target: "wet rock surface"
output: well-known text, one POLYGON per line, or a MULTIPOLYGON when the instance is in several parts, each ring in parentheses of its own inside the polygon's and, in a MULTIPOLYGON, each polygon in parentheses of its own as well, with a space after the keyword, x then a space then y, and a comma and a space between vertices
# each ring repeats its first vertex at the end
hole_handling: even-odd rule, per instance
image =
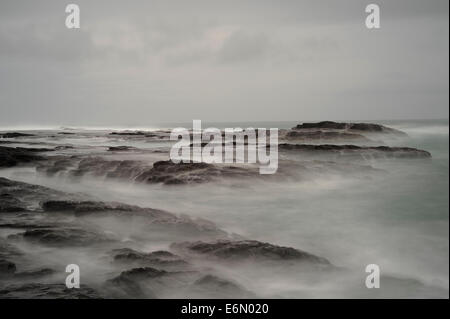
POLYGON ((288 140, 307 141, 311 140, 318 141, 331 141, 333 140, 344 141, 372 142, 370 139, 360 134, 354 133, 343 132, 327 131, 302 131, 297 129, 293 129, 295 130, 290 131, 285 134, 284 138, 288 140))
MULTIPOLYGON (((186 296, 220 298, 257 296, 233 281, 216 274, 214 266, 203 267, 200 256, 204 256, 207 261, 212 256, 220 261, 241 260, 300 261, 328 265, 326 260, 296 249, 252 241, 223 240, 229 235, 216 227, 213 223, 203 220, 194 220, 186 216, 179 216, 160 210, 117 203, 102 202, 93 200, 80 200, 75 196, 40 186, 17 182, 2 178, 0 182, 0 194, 9 191, 13 188, 18 192, 9 192, 14 199, 19 193, 25 206, 36 208, 22 212, 12 212, 0 217, 0 224, 14 230, 14 224, 18 227, 16 231, 0 241, 0 268, 2 275, 0 279, 0 298, 96 298, 105 297, 138 298, 166 298, 171 296, 188 297, 186 296), (105 262, 102 256, 108 256, 110 267, 116 270, 109 271, 100 288, 101 295, 96 291, 89 288, 66 290, 64 284, 55 280, 60 277, 64 266, 57 266, 59 272, 50 267, 40 267, 29 263, 30 257, 29 247, 22 255, 14 246, 47 248, 52 250, 65 249, 92 249, 98 252, 98 262, 105 262), (129 229, 128 223, 133 220, 144 230, 141 237, 131 237, 130 244, 135 245, 143 240, 154 238, 160 241, 164 239, 169 250, 153 250, 148 252, 130 247, 123 241, 120 232, 129 229), (171 245, 171 238, 183 238, 195 240, 171 245), (120 226, 113 228, 99 226, 118 222, 120 226)), ((134 225, 133 232, 141 231, 134 225)))
POLYGON ((97 244, 107 242, 112 240, 105 235, 79 228, 65 228, 61 227, 59 228, 46 228, 30 229, 18 234, 10 235, 7 239, 14 240, 18 240, 22 239, 28 241, 40 244, 52 246, 83 246, 97 244))
POLYGON ((54 284, 32 283, 21 285, 9 285, 3 288, 0 288, 0 298, 7 299, 99 299, 103 297, 93 289, 83 285, 77 289, 70 289, 65 286, 65 284, 54 284))
POLYGON ((217 166, 206 163, 175 163, 171 161, 160 161, 153 164, 153 168, 143 173, 136 177, 136 180, 149 183, 162 183, 168 185, 173 185, 193 183, 200 183, 212 181, 214 178, 223 177, 232 177, 255 176, 258 172, 234 166, 217 166))
POLYGON ((339 156, 358 157, 362 159, 371 158, 431 158, 431 154, 426 151, 414 148, 404 147, 373 146, 342 145, 324 144, 320 145, 304 144, 290 144, 284 143, 279 145, 279 149, 283 150, 301 152, 312 154, 320 154, 326 153, 339 156))
POLYGON ((315 130, 319 129, 333 130, 358 131, 368 133, 378 133, 395 134, 403 136, 407 136, 405 133, 398 130, 393 129, 383 125, 372 123, 347 123, 328 121, 323 121, 319 122, 311 123, 306 123, 300 124, 293 128, 295 130, 309 130, 313 129, 315 130))
POLYGON ((127 151, 136 150, 136 148, 128 146, 113 146, 115 147, 110 147, 109 146, 108 151, 117 152, 127 151))
POLYGON ((13 138, 22 137, 26 137, 35 136, 32 134, 16 132, 9 132, 5 133, 0 133, 0 138, 13 138))
POLYGON ((125 264, 135 264, 144 265, 163 268, 166 269, 181 269, 188 266, 188 262, 187 262, 180 257, 168 251, 156 251, 148 253, 137 251, 133 249, 129 248, 123 248, 121 249, 117 249, 112 251, 113 260, 118 263, 125 264))
POLYGON ((24 163, 30 163, 36 161, 43 160, 43 157, 36 154, 37 152, 46 151, 45 149, 37 149, 17 148, 0 146, 0 167, 12 167, 24 163))
MULTIPOLYGON (((317 271, 332 275, 336 268, 327 259, 301 250, 248 239, 238 235, 225 232, 210 221, 172 213, 162 209, 148 208, 117 202, 103 201, 85 194, 69 193, 0 177, 0 298, 257 298, 262 296, 257 285, 251 285, 271 275, 286 274, 287 278, 298 279, 300 271, 317 271), (94 288, 66 289, 64 282, 66 264, 79 262, 88 285, 94 288)), ((362 176, 364 181, 383 170, 352 159, 380 159, 430 158, 430 153, 414 148, 365 145, 379 145, 373 134, 404 137, 403 133, 381 125, 364 123, 318 122, 299 125, 282 136, 287 141, 328 142, 320 145, 281 143, 279 169, 276 175, 262 179, 256 167, 249 167, 196 163, 175 163, 167 161, 168 145, 160 149, 145 150, 145 143, 153 139, 165 139, 171 132, 120 132, 93 134, 102 141, 109 140, 113 144, 90 145, 85 148, 63 144, 77 135, 73 133, 50 135, 52 141, 43 148, 36 148, 26 139, 2 141, 4 145, 23 143, 34 148, 0 147, 0 167, 12 167, 28 163, 26 169, 31 170, 35 166, 39 176, 80 181, 85 177, 106 178, 117 178, 123 188, 123 181, 161 185, 143 185, 153 191, 160 189, 176 189, 162 185, 191 185, 229 181, 247 181, 250 188, 260 182, 276 178, 282 181, 314 180, 314 176, 362 176), (318 158, 296 160, 292 154, 318 155, 318 158), (335 145, 331 142, 348 141, 360 145, 335 145), (164 154, 147 160, 145 156, 158 152, 164 154), (133 146, 127 145, 127 141, 137 142, 133 146), (51 155, 40 152, 58 151, 51 155)), ((175 196, 173 200, 186 201, 175 196)))
POLYGON ((16 265, 13 263, 9 261, 4 259, 0 259, 0 276, 10 275, 15 273, 16 269, 16 265))
POLYGON ((192 242, 176 243, 171 245, 171 248, 176 251, 192 254, 204 255, 217 258, 217 259, 240 261, 250 259, 254 259, 276 261, 280 261, 293 260, 305 262, 309 262, 318 264, 329 265, 330 263, 325 259, 293 248, 278 246, 267 243, 251 240, 230 241, 228 240, 221 240, 214 242, 192 242))

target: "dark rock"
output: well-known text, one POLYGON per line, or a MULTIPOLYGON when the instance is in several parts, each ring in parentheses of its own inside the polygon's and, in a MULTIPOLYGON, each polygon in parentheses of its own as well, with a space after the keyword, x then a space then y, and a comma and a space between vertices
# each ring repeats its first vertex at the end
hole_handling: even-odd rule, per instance
POLYGON ((135 280, 142 280, 150 278, 156 278, 164 276, 168 274, 168 272, 164 270, 160 270, 155 268, 149 267, 143 267, 139 268, 134 268, 130 270, 124 271, 115 279, 121 280, 125 279, 130 280, 128 279, 135 280))
POLYGON ((16 265, 8 260, 0 259, 0 276, 10 275, 15 273, 16 269, 16 265))
POLYGON ((26 209, 23 204, 19 199, 8 193, 0 193, 0 213, 9 212, 21 212, 26 211, 26 209))
POLYGON ((294 130, 286 133, 285 137, 286 139, 305 140, 356 140, 362 142, 368 142, 371 140, 366 137, 360 134, 343 132, 329 131, 304 131, 294 130))
POLYGON ((125 151, 136 150, 136 148, 135 147, 127 146, 117 146, 115 147, 110 147, 109 146, 108 151, 125 151))
POLYGON ((200 183, 212 181, 216 177, 245 177, 258 175, 253 171, 238 167, 228 166, 215 166, 215 165, 202 162, 184 163, 183 162, 177 163, 170 161, 160 161, 153 164, 153 168, 136 177, 136 181, 151 183, 162 183, 168 185, 172 185, 192 183, 200 183))
POLYGON ((287 144, 283 143, 278 146, 281 150, 297 151, 313 153, 331 153, 340 156, 355 156, 363 159, 370 158, 430 158, 431 154, 426 151, 418 149, 406 147, 370 146, 343 145, 325 144, 320 145, 304 144, 287 144))
POLYGON ((178 251, 203 255, 225 260, 237 260, 256 259, 277 261, 286 260, 291 260, 311 262, 311 263, 328 265, 329 263, 326 259, 313 255, 309 253, 292 248, 279 246, 252 240, 242 240, 238 241, 222 240, 208 243, 204 242, 192 242, 176 243, 171 245, 171 248, 178 251))
POLYGON ((368 133, 383 133, 400 135, 407 136, 404 132, 387 127, 383 125, 371 123, 341 123, 330 121, 321 121, 323 122, 309 123, 304 123, 296 126, 292 129, 297 130, 301 130, 308 129, 306 130, 316 129, 337 130, 356 131, 368 133))
POLYGON ((23 137, 27 137, 34 136, 33 134, 29 134, 16 132, 10 132, 6 133, 0 133, 0 138, 12 138, 23 137))
POLYGON ((69 289, 63 284, 52 284, 30 283, 29 284, 19 285, 11 285, 0 289, 0 298, 5 299, 99 299, 103 297, 93 289, 83 285, 77 289, 69 289))
POLYGON ((113 132, 109 134, 111 135, 128 136, 141 136, 152 135, 151 133, 147 133, 140 131, 130 132, 132 131, 127 131, 123 132, 113 132))
POLYGON ((24 233, 11 235, 8 238, 13 240, 18 239, 23 239, 29 241, 51 246, 83 246, 107 242, 111 240, 111 239, 103 235, 90 231, 78 228, 41 228, 35 229, 26 230, 24 233))
POLYGON ((201 297, 214 298, 255 298, 256 295, 246 290, 239 285, 229 280, 218 277, 214 275, 209 274, 200 278, 194 282, 190 288, 190 292, 200 294, 201 297))
POLYGON ((125 248, 121 249, 118 249, 111 251, 115 262, 126 263, 137 263, 141 265, 149 265, 154 267, 163 268, 172 268, 170 269, 186 266, 188 263, 180 258, 179 256, 175 255, 170 252, 166 251, 156 251, 149 253, 140 252, 129 248, 125 248))
MULTIPOLYGON (((20 163, 28 163, 41 160, 44 158, 33 153, 38 152, 34 149, 19 148, 15 148, 0 146, 0 167, 12 167, 17 165, 20 163)), ((46 151, 45 149, 41 151, 46 151)))
POLYGON ((136 268, 122 272, 119 276, 107 281, 106 286, 111 289, 114 297, 123 298, 129 297, 138 298, 156 298, 157 294, 155 290, 148 287, 147 282, 156 279, 160 280, 171 273, 163 270, 159 270, 151 267, 142 267, 140 268, 136 268))
POLYGON ((2 198, 1 204, 3 211, 16 212, 30 211, 31 210, 39 207, 39 202, 44 199, 47 200, 52 200, 56 198, 63 200, 72 200, 75 198, 79 198, 79 196, 65 193, 41 186, 15 181, 0 177, 0 198, 2 198))
POLYGON ((81 201, 53 200, 41 202, 41 206, 44 211, 51 212, 65 212, 69 211, 73 212, 78 211, 90 211, 95 212, 100 211, 104 211, 110 208, 106 204, 102 202, 88 201, 81 201))

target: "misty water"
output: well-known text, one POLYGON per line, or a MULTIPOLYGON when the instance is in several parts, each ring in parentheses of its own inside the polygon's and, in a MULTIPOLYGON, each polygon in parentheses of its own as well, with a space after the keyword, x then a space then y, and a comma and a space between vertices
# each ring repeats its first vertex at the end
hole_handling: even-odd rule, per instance
MULTIPOLYGON (((113 201, 165 210, 178 215, 184 214, 213 221, 220 229, 251 239, 283 246, 294 247, 328 259, 333 264, 345 270, 324 276, 297 269, 272 268, 257 270, 257 265, 250 264, 237 270, 225 266, 222 270, 225 275, 262 297, 448 297, 449 281, 449 131, 448 120, 424 121, 380 121, 376 122, 407 132, 408 137, 383 141, 388 146, 407 146, 429 151, 433 159, 369 159, 362 164, 378 169, 369 173, 354 174, 322 170, 319 163, 296 154, 280 153, 280 167, 286 163, 308 161, 308 165, 318 166, 314 172, 287 179, 261 180, 246 179, 217 181, 201 184, 173 186, 137 183, 133 181, 86 175, 76 179, 65 174, 50 176, 37 171, 34 167, 19 167, 0 169, 0 176, 13 180, 40 185, 71 193, 83 193, 102 201, 113 201), (379 264, 382 277, 380 289, 365 289, 365 267, 369 264, 379 264)), ((157 152, 170 150, 170 141, 154 141, 113 138, 107 135, 112 130, 69 129, 75 135, 56 135, 57 130, 31 130, 37 137, 21 139, 20 147, 50 147, 63 144, 72 145, 76 148, 58 151, 62 155, 84 154, 101 155, 108 146, 129 145, 149 152, 107 155, 119 159, 129 159, 152 162, 167 159, 167 153, 157 152)), ((45 249, 43 264, 50 261, 56 263, 74 260, 81 264, 88 264, 96 252, 80 249, 45 249)), ((208 123, 203 127, 268 127, 289 128, 298 123, 270 123, 208 123)), ((96 281, 108 277, 100 272, 110 270, 99 261, 93 266, 86 266, 88 280, 96 281)), ((140 243, 146 249, 165 249, 164 244, 140 243)), ((154 126, 154 130, 177 126, 191 127, 192 123, 178 123, 178 125, 154 126)), ((1 229, 0 234, 4 238, 17 230, 1 229)), ((104 228, 113 229, 121 226, 109 225, 104 228)))

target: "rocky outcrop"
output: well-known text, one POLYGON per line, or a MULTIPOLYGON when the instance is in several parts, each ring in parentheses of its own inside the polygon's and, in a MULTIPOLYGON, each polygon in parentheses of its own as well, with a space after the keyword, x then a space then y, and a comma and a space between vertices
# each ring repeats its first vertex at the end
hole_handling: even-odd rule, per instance
POLYGON ((316 264, 330 265, 330 263, 325 259, 293 248, 278 246, 267 243, 251 240, 241 240, 237 241, 223 240, 212 242, 191 242, 175 243, 171 245, 171 249, 184 253, 200 255, 212 257, 223 260, 238 261, 253 259, 275 261, 291 260, 309 262, 316 264))
POLYGON ((128 146, 117 146, 113 147, 109 147, 108 150, 108 151, 115 152, 121 152, 125 151, 138 150, 134 147, 128 146))
POLYGON ((69 194, 43 187, 9 180, 4 178, 0 178, 0 197, 7 193, 8 201, 1 201, 3 211, 15 212, 26 207, 28 214, 22 218, 16 215, 15 219, 4 222, 0 219, 0 227, 16 228, 17 227, 27 229, 28 233, 16 236, 17 238, 44 241, 48 239, 53 239, 57 242, 70 242, 70 237, 74 237, 75 243, 89 239, 89 234, 84 234, 76 229, 68 228, 65 224, 60 225, 60 229, 52 226, 53 222, 47 223, 45 218, 39 219, 38 225, 34 212, 47 213, 51 215, 58 214, 72 214, 76 217, 116 218, 122 222, 131 223, 139 219, 139 224, 155 231, 159 231, 163 234, 173 232, 190 237, 199 235, 207 237, 214 236, 223 237, 227 234, 218 228, 215 224, 209 221, 200 219, 192 219, 187 216, 177 216, 171 213, 161 210, 111 202, 104 202, 86 199, 85 196, 69 194))
POLYGON ((306 123, 300 124, 293 128, 293 130, 342 130, 351 132, 378 133, 392 134, 406 136, 405 133, 398 130, 387 127, 383 125, 372 123, 342 123, 330 121, 323 121, 319 122, 311 123, 306 123))
POLYGON ((253 293, 245 289, 238 284, 230 280, 224 279, 212 274, 208 274, 196 280, 189 288, 190 292, 191 292, 195 295, 197 293, 201 295, 206 295, 210 298, 251 298, 256 298, 256 294, 253 293))
POLYGON ((27 241, 50 246, 85 246, 95 244, 104 243, 112 240, 112 239, 103 234, 79 228, 71 227, 73 228, 65 227, 60 227, 56 228, 46 228, 30 229, 18 234, 10 235, 7 239, 14 240, 22 239, 27 241))
POLYGON ((113 257, 114 262, 124 264, 134 264, 143 265, 166 269, 179 269, 187 266, 189 264, 180 257, 170 252, 166 251, 156 251, 148 253, 137 251, 133 249, 127 248, 113 250, 111 253, 113 257))
POLYGON ((101 157, 90 157, 82 158, 74 156, 70 157, 58 156, 41 163, 37 166, 37 170, 51 176, 59 174, 66 174, 72 177, 80 177, 88 175, 93 176, 98 176, 112 178, 120 178, 132 180, 137 176, 151 168, 145 163, 139 161, 129 160, 108 160, 101 157))
POLYGON ((35 136, 32 134, 22 133, 18 132, 9 132, 5 133, 0 133, 0 138, 13 138, 22 137, 26 137, 35 136))
POLYGON ((0 289, 0 298, 3 299, 102 299, 101 295, 91 288, 84 285, 77 289, 68 289, 65 284, 57 284, 35 283, 28 283, 26 284, 22 284, 10 285, 0 289))
POLYGON ((22 212, 26 210, 21 200, 11 194, 7 193, 1 193, 0 196, 0 213, 11 212, 22 212))
POLYGON ((293 130, 286 133, 284 137, 286 140, 309 141, 307 140, 322 141, 322 140, 329 141, 333 140, 340 141, 351 141, 366 142, 370 142, 370 139, 360 134, 354 133, 345 132, 327 131, 309 131, 293 130))
POLYGON ((0 259, 0 276, 5 276, 14 274, 16 270, 16 265, 8 260, 0 259))
POLYGON ((38 149, 16 148, 0 146, 0 167, 12 167, 22 163, 28 163, 41 160, 43 159, 43 157, 35 154, 37 152, 41 152, 48 151, 48 149, 38 149))
POLYGON ((309 144, 288 144, 284 143, 279 145, 279 150, 293 151, 314 154, 330 154, 342 157, 357 157, 362 159, 383 158, 429 158, 432 156, 429 152, 415 148, 403 147, 373 146, 340 145, 328 144, 317 145, 309 144))
POLYGON ((11 180, 0 177, 0 198, 2 199, 0 202, 0 212, 18 212, 29 211, 33 209, 39 209, 41 201, 59 200, 74 200, 80 197, 77 195, 69 194, 44 187, 11 180))
POLYGON ((258 172, 234 166, 218 166, 211 164, 201 162, 199 163, 174 163, 171 161, 160 161, 153 164, 153 168, 143 173, 136 177, 136 181, 151 183, 162 183, 168 185, 195 183, 200 183, 212 181, 215 177, 236 177, 255 176, 258 172))

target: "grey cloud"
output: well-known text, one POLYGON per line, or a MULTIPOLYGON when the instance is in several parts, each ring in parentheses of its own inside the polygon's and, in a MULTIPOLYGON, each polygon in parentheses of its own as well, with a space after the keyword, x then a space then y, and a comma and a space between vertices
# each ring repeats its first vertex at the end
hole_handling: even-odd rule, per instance
POLYGON ((45 0, 39 1, 3 0, 0 5, 0 125, 29 124, 79 125, 125 125, 131 123, 143 125, 164 121, 190 121, 193 117, 205 120, 258 120, 317 119, 324 116, 347 119, 448 117, 448 0, 418 0, 376 1, 381 7, 382 28, 373 32, 364 28, 365 3, 357 0, 334 1, 292 0, 281 1, 255 0, 132 1, 76 0, 81 8, 81 29, 76 31, 64 28, 65 4, 60 1, 45 0))

